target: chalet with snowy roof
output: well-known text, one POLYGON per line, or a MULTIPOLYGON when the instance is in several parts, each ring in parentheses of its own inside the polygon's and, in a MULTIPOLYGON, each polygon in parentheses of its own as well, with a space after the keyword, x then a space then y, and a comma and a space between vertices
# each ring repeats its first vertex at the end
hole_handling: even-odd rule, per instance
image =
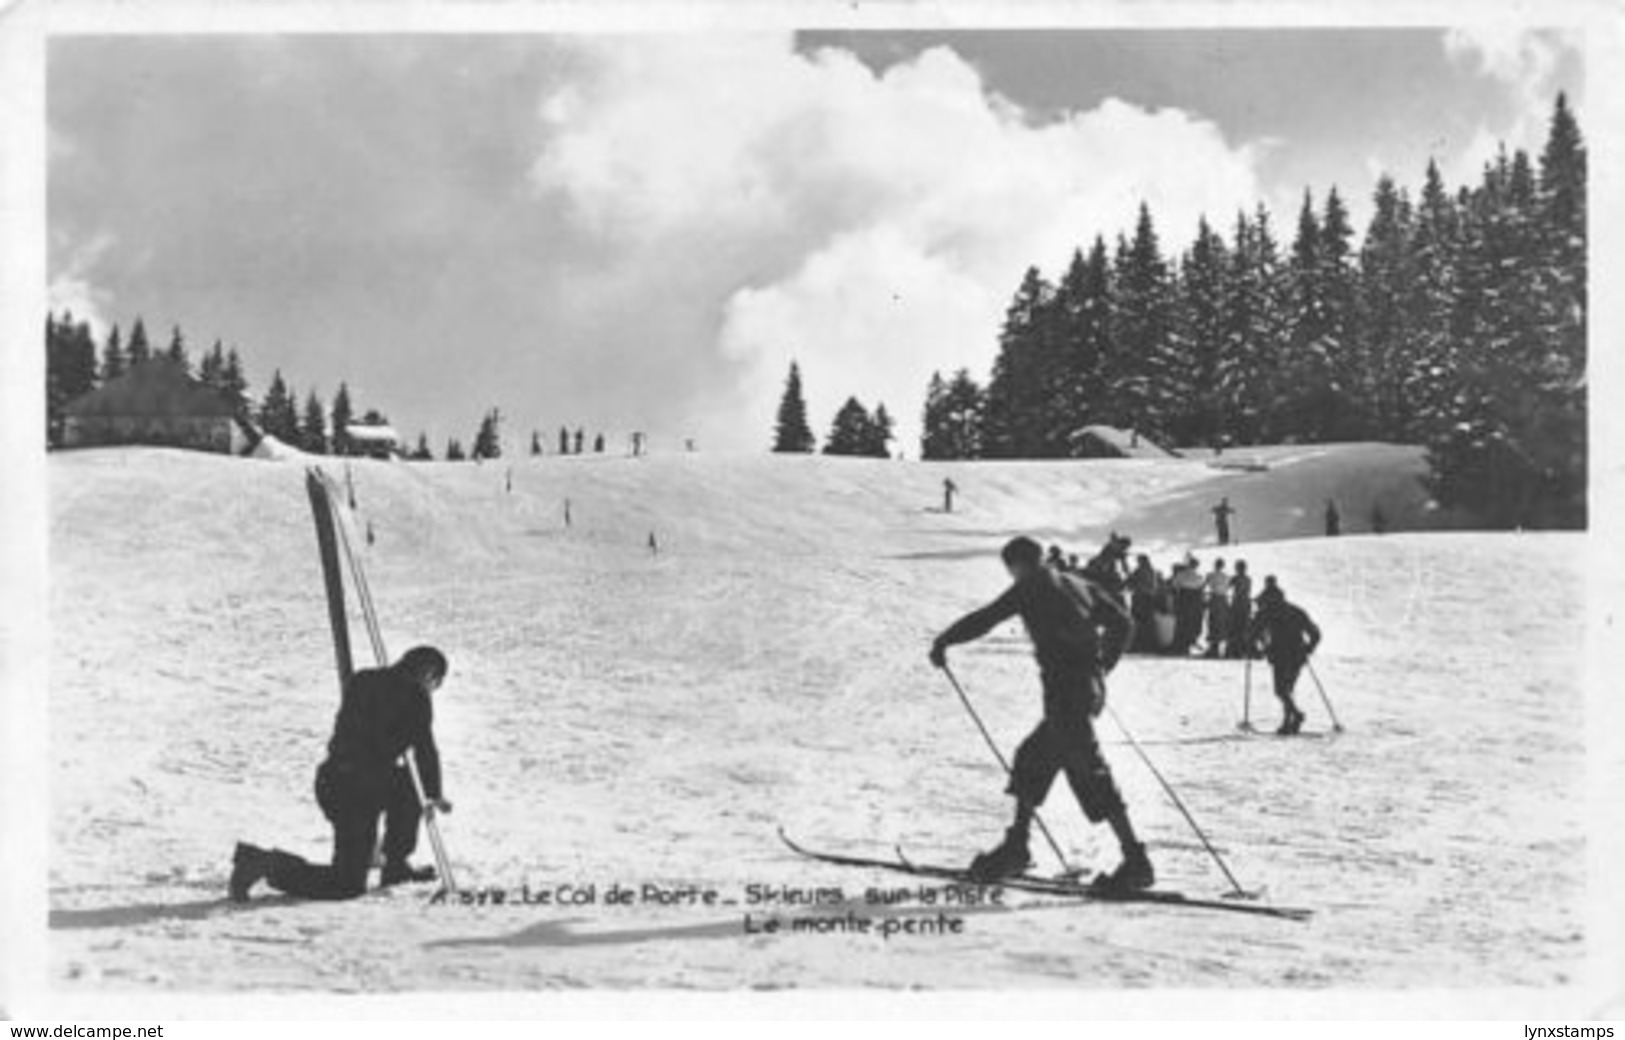
POLYGON ((1087 425, 1070 435, 1074 456, 1084 458, 1175 458, 1177 454, 1150 439, 1140 432, 1103 425, 1087 425))
POLYGON ((346 432, 353 446, 355 454, 368 457, 386 459, 398 454, 400 438, 393 428, 384 424, 375 424, 353 423, 346 426, 346 432))
POLYGON ((249 447, 254 436, 237 418, 235 405, 226 395, 189 376, 182 366, 166 358, 155 358, 131 368, 127 373, 68 403, 64 410, 63 446, 82 447, 121 445, 157 445, 228 454, 239 454, 249 447))

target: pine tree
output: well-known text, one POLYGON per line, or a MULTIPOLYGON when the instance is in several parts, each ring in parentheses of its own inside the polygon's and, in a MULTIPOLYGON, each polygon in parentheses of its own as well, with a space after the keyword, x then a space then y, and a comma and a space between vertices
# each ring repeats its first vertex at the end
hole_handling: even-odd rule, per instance
POLYGON ((796 362, 792 361, 778 412, 773 451, 777 453, 809 453, 815 450, 816 442, 808 424, 799 368, 796 362))
POLYGON ((604 452, 605 448, 605 439, 603 434, 599 433, 596 437, 594 443, 594 452, 600 454, 604 452))
POLYGON ((946 383, 939 374, 933 376, 932 389, 928 391, 928 400, 922 435, 921 458, 928 460, 971 459, 982 457, 983 408, 984 395, 967 370, 961 367, 946 383))
POLYGON ((1432 488, 1444 504, 1466 506, 1497 525, 1576 526, 1585 523, 1584 401, 1581 370, 1565 357, 1552 323, 1551 289, 1563 279, 1553 277, 1545 206, 1529 157, 1520 151, 1509 157, 1504 150, 1485 168, 1482 183, 1468 195, 1463 213, 1454 322, 1454 393, 1436 420, 1428 442, 1432 488))
POLYGON ((1112 345, 1111 263, 1104 240, 1097 235, 1087 257, 1075 251, 1070 266, 1057 289, 1053 309, 1055 334, 1061 361, 1049 401, 1046 437, 1060 455, 1073 455, 1076 447, 1075 438, 1080 428, 1097 420, 1107 409, 1110 396, 1106 368, 1112 345))
POLYGON ((300 427, 301 437, 299 447, 304 451, 314 454, 327 455, 329 448, 329 441, 327 433, 325 411, 317 393, 313 390, 308 394, 305 404, 303 420, 300 427))
POLYGON ((1274 411, 1275 371, 1284 353, 1282 302, 1280 296, 1279 256, 1267 209, 1260 205, 1251 221, 1245 213, 1238 214, 1226 280, 1224 344, 1217 373, 1217 391, 1223 424, 1222 439, 1229 444, 1256 444, 1263 438, 1266 417, 1274 411))
POLYGON ((122 345, 119 327, 116 323, 111 329, 105 344, 101 372, 101 379, 104 384, 122 376, 127 369, 127 359, 122 345))
POLYGON ((984 456, 983 438, 986 397, 985 392, 972 378, 968 370, 961 367, 949 384, 943 411, 943 425, 946 436, 944 457, 958 459, 976 459, 984 456))
POLYGON ((299 441, 298 419, 293 397, 278 368, 274 373, 272 381, 260 406, 257 418, 260 429, 285 444, 297 445, 299 441))
POLYGON ((240 356, 234 346, 227 355, 221 381, 222 389, 235 404, 239 416, 246 417, 249 409, 248 384, 244 375, 240 356))
POLYGON ((132 328, 128 346, 128 366, 132 368, 151 359, 151 350, 147 335, 142 318, 138 316, 132 328))
POLYGON ((1586 382, 1588 298, 1586 148, 1564 94, 1558 94, 1539 168, 1539 209, 1541 240, 1538 276, 1542 306, 1538 319, 1545 345, 1534 361, 1543 399, 1543 412, 1549 416, 1544 466, 1550 473, 1550 492, 1561 506, 1557 522, 1570 527, 1585 527, 1587 520, 1586 496, 1588 463, 1586 382))
POLYGON ((67 404, 95 387, 98 366, 94 338, 88 323, 75 321, 71 312, 64 312, 60 321, 48 313, 46 328, 46 346, 47 444, 55 447, 62 443, 65 421, 64 409, 67 404))
POLYGON ((1173 289, 1148 206, 1142 202, 1133 241, 1120 245, 1115 264, 1114 292, 1113 357, 1108 366, 1112 391, 1111 425, 1133 428, 1154 437, 1169 437, 1175 412, 1181 407, 1182 379, 1179 370, 1185 351, 1174 330, 1173 289))
POLYGON ((332 454, 340 456, 350 456, 355 454, 355 445, 348 431, 354 420, 353 407, 346 383, 341 382, 333 400, 331 408, 331 438, 330 445, 332 454))
POLYGON ((181 328, 177 324, 173 329, 172 337, 165 356, 168 361, 176 365, 184 372, 190 373, 190 361, 181 328))
POLYGON ((1331 361, 1333 328, 1324 281, 1329 266, 1322 253, 1320 220, 1314 209, 1312 195, 1306 190, 1290 257, 1282 273, 1286 328, 1283 355, 1275 376, 1273 392, 1277 405, 1265 428, 1267 440, 1315 443, 1326 439, 1335 384, 1331 361))
POLYGON ((893 422, 883 403, 879 403, 875 410, 870 430, 870 437, 865 454, 879 458, 890 458, 890 442, 894 439, 893 422))
POLYGON ((46 375, 46 442, 49 447, 59 447, 63 438, 63 409, 68 398, 65 386, 66 355, 64 334, 53 312, 48 312, 45 329, 46 375))
POLYGON ((1429 440, 1455 424, 1452 415, 1455 382, 1460 368, 1454 324, 1460 245, 1460 214, 1434 162, 1429 161, 1407 258, 1412 276, 1404 301, 1408 364, 1402 371, 1401 396, 1408 404, 1410 419, 1403 432, 1406 441, 1429 440))
POLYGON ((447 462, 461 461, 465 461, 466 456, 460 443, 457 439, 453 438, 448 440, 445 458, 447 462))
POLYGON ((1328 384, 1325 397, 1322 439, 1344 441, 1363 439, 1369 428, 1366 404, 1358 392, 1363 370, 1354 326, 1358 293, 1357 273, 1352 263, 1352 231, 1347 210, 1334 186, 1328 193, 1320 226, 1318 257, 1321 267, 1317 280, 1324 326, 1320 341, 1328 384))
POLYGON ((947 385, 939 371, 934 371, 928 384, 922 418, 920 456, 923 460, 938 460, 951 457, 946 453, 947 431, 945 421, 945 409, 947 393, 947 385))
POLYGON ((561 426, 559 433, 559 455, 565 456, 570 454, 570 438, 568 428, 561 426))
POLYGON ((224 391, 226 361, 221 340, 217 338, 209 351, 204 354, 199 366, 198 377, 203 384, 218 391, 224 391))
POLYGON ((1204 219, 1199 220, 1196 240, 1182 259, 1177 308, 1178 334, 1172 341, 1173 350, 1165 352, 1164 381, 1179 392, 1170 405, 1169 432, 1177 444, 1222 446, 1228 424, 1220 381, 1230 343, 1227 338, 1227 258, 1225 245, 1204 219))
POLYGON ((533 457, 542 455, 543 451, 540 439, 539 431, 533 431, 530 453, 533 457))
POLYGON ((501 458, 500 429, 501 418, 499 409, 493 407, 482 419, 474 440, 471 457, 477 460, 486 460, 501 458))
POLYGON ((1047 392, 1044 380, 1047 349, 1053 344, 1049 307, 1054 290, 1035 267, 1028 268, 1007 311, 989 384, 984 415, 983 446, 988 458, 1021 458, 1041 456, 1045 445, 1043 405, 1047 392))
POLYGON ((1353 350, 1357 365, 1353 390, 1369 418, 1369 433, 1382 440, 1403 441, 1412 429, 1414 408, 1406 389, 1406 375, 1416 364, 1415 335, 1406 303, 1415 282, 1411 240, 1413 233, 1408 205, 1392 179, 1385 175, 1378 180, 1373 199, 1373 215, 1360 251, 1358 293, 1353 350))
POLYGON ((836 414, 822 453, 834 456, 857 456, 869 454, 873 444, 873 421, 867 411, 855 397, 849 397, 836 414))

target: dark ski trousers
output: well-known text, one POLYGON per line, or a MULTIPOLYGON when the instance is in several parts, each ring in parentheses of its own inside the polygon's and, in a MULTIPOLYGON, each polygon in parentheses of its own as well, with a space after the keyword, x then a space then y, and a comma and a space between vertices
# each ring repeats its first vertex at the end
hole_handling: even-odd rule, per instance
POLYGON ((1200 590, 1179 589, 1175 594, 1176 629, 1172 652, 1180 654, 1188 654, 1201 633, 1203 616, 1203 598, 1200 590))
POLYGON ((1134 652, 1154 652, 1157 648, 1154 624, 1155 606, 1154 598, 1151 594, 1136 592, 1131 595, 1131 616, 1134 627, 1132 639, 1134 652))
POLYGON ((314 864, 287 852, 273 851, 267 881, 271 888, 300 898, 339 900, 363 895, 377 845, 380 816, 385 822, 383 851, 386 863, 405 862, 415 849, 422 809, 408 770, 395 764, 382 769, 328 759, 318 768, 315 780, 315 799, 334 829, 333 857, 329 865, 314 864))
POLYGON ((1243 602, 1238 604, 1232 604, 1232 613, 1230 629, 1231 634, 1227 646, 1227 657, 1237 659, 1254 656, 1248 643, 1247 634, 1251 626, 1251 604, 1243 602))
POLYGON ((1048 671, 1043 674, 1044 718, 1016 750, 1008 789, 1021 803, 1035 807, 1042 805, 1058 773, 1064 772, 1073 792, 1089 821, 1098 823, 1124 811, 1122 798, 1100 749, 1093 726, 1093 715, 1104 705, 1104 678, 1094 670, 1070 671, 1048 671))
POLYGON ((1271 659, 1275 694, 1289 714, 1297 710, 1293 700, 1293 695, 1296 683, 1305 663, 1305 658, 1293 656, 1271 659))

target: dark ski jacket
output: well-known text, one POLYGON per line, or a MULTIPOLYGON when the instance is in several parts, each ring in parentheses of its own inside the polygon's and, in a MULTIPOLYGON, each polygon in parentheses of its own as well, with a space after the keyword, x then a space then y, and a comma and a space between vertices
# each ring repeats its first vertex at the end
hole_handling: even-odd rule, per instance
POLYGON ((1032 642, 1040 670, 1050 674, 1090 670, 1110 671, 1126 648, 1133 632, 1129 615, 1110 593, 1082 578, 1039 567, 990 604, 963 617, 940 636, 938 642, 945 646, 974 641, 1011 618, 1020 616, 1032 642))
POLYGON ((1268 641, 1266 656, 1272 663, 1301 662, 1313 653, 1321 640, 1321 632, 1304 610, 1290 603, 1279 602, 1263 606, 1261 612, 1253 622, 1248 635, 1249 645, 1257 645, 1260 637, 1267 635, 1268 641))
POLYGON ((442 796, 440 763, 432 729, 433 714, 430 696, 409 676, 391 667, 358 671, 345 687, 329 745, 329 759, 335 763, 352 765, 369 772, 387 772, 408 748, 413 751, 426 799, 435 800, 442 796))

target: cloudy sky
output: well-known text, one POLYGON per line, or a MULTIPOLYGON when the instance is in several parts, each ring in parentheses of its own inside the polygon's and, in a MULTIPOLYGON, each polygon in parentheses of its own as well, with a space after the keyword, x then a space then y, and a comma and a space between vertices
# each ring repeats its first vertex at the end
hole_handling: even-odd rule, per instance
POLYGON ((406 434, 469 439, 487 407, 503 409, 509 450, 562 424, 606 431, 617 446, 636 428, 668 450, 693 436, 703 449, 764 450, 789 359, 801 361, 816 433, 848 394, 885 403, 904 425, 901 449, 913 456, 924 384, 934 369, 988 371, 1001 314, 1028 263, 1055 274, 1076 246, 1127 227, 1141 199, 1151 202, 1165 246, 1183 249, 1202 213, 1227 226, 1238 207, 1264 202, 1288 228, 1304 190, 1338 187, 1361 220, 1378 171, 1415 185, 1431 155, 1454 183, 1471 175, 1502 141, 1538 150, 1553 97, 1567 89, 1586 127, 1578 41, 1553 32, 1233 30, 685 35, 61 37, 48 50, 49 214, 52 301, 104 327, 142 317, 158 342, 178 323, 195 349, 220 338, 243 351, 256 394, 279 367, 301 393, 348 381, 360 405, 382 408, 406 434))

